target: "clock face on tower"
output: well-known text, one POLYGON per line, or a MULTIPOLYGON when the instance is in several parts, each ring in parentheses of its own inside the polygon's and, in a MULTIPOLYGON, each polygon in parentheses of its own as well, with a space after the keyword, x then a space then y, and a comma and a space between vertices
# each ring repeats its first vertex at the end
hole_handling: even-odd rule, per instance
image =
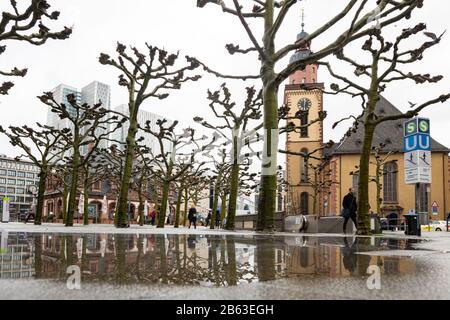
POLYGON ((301 98, 298 103, 298 108, 302 111, 308 111, 310 108, 312 104, 311 100, 307 98, 301 98))

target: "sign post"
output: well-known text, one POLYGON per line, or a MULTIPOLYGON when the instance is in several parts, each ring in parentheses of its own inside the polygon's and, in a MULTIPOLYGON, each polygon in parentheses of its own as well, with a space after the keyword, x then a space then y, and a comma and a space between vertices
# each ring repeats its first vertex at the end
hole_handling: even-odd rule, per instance
POLYGON ((2 213, 2 217, 1 221, 4 223, 8 223, 10 218, 9 206, 10 204, 10 198, 6 197, 5 196, 2 200, 3 206, 2 213))
POLYGON ((430 120, 425 118, 415 118, 404 122, 404 153, 405 183, 408 184, 415 184, 416 211, 419 216, 419 224, 425 224, 428 222, 429 214, 428 194, 426 198, 426 206, 421 202, 423 190, 429 193, 427 185, 430 185, 432 181, 432 176, 430 124, 430 120))

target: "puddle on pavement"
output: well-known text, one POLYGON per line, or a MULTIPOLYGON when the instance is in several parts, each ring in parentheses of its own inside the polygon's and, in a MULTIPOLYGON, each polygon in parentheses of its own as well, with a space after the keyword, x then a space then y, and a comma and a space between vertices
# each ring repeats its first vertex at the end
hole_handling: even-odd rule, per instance
POLYGON ((111 284, 152 284, 218 286, 230 286, 248 283, 286 278, 294 279, 303 276, 327 276, 331 278, 363 276, 367 276, 367 266, 377 264, 383 274, 401 274, 414 273, 416 268, 414 259, 406 257, 357 254, 363 252, 390 250, 414 250, 413 246, 418 240, 374 238, 338 237, 278 236, 274 237, 252 236, 198 235, 166 235, 58 234, 12 233, 2 232, 1 237, 0 266, 0 280, 17 278, 64 280, 68 278, 67 267, 75 265, 80 268, 83 282, 103 282, 111 284))

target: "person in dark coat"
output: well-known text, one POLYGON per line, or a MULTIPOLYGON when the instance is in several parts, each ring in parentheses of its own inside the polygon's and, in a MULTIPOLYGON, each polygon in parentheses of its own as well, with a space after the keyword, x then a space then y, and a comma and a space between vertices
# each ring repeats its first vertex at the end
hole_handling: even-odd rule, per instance
POLYGON ((191 224, 195 224, 194 225, 195 230, 196 228, 197 212, 195 206, 192 206, 189 210, 188 214, 189 224, 189 229, 191 226, 191 224))
POLYGON ((355 228, 357 228, 356 214, 357 210, 357 205, 356 198, 354 195, 353 189, 351 188, 350 187, 349 192, 346 196, 344 196, 342 205, 343 207, 343 218, 344 216, 343 232, 346 233, 346 228, 348 220, 350 219, 354 222, 355 228))
POLYGON ((351 245, 349 245, 347 238, 348 237, 344 237, 344 240, 345 246, 342 250, 343 262, 344 267, 351 273, 353 274, 355 272, 357 265, 357 257, 354 246, 355 248, 355 242, 353 242, 353 240, 351 245))
POLYGON ((216 212, 216 217, 215 217, 216 219, 215 224, 216 222, 216 227, 220 227, 220 216, 221 214, 219 209, 217 209, 216 212))
POLYGON ((212 216, 211 209, 209 211, 205 222, 206 222, 205 226, 208 227, 209 223, 210 224, 212 216))

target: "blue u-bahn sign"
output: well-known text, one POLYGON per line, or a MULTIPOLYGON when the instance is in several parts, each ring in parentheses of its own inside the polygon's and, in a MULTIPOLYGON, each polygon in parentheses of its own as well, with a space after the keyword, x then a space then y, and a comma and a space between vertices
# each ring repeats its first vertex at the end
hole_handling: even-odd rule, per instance
POLYGON ((404 138, 404 152, 409 152, 419 150, 427 151, 431 150, 431 140, 429 135, 425 134, 415 134, 404 138))

